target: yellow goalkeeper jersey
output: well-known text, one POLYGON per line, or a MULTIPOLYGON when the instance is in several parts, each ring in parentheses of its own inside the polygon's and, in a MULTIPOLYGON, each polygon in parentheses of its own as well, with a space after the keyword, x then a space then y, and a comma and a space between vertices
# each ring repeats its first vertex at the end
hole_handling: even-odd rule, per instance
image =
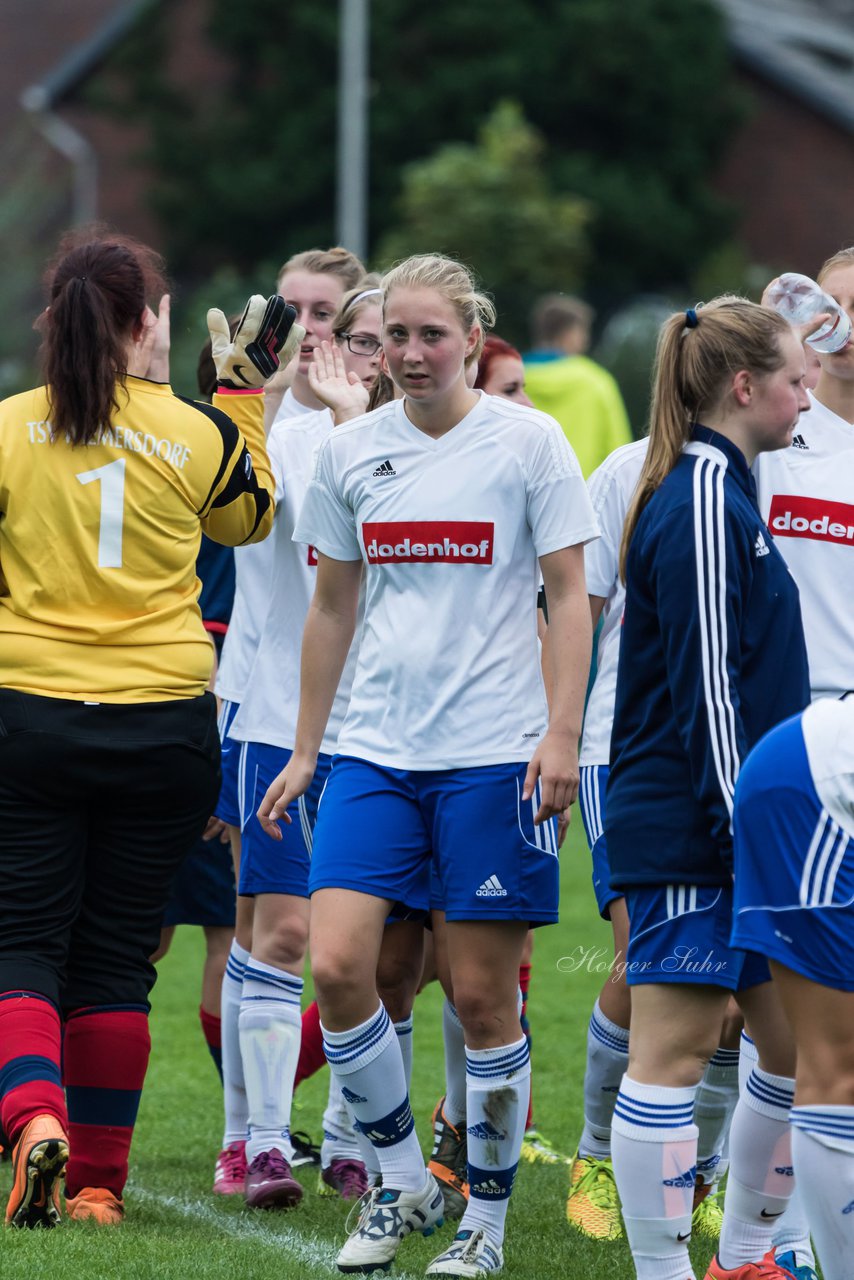
POLYGON ((168 385, 128 376, 109 429, 95 444, 72 446, 65 438, 52 441, 46 388, 25 392, 0 402, 0 685, 43 696, 121 703, 147 702, 199 696, 208 687, 213 652, 196 603, 201 586, 194 569, 202 532, 226 546, 262 541, 273 525, 274 486, 265 446, 262 393, 219 394, 211 406, 178 398, 168 385))

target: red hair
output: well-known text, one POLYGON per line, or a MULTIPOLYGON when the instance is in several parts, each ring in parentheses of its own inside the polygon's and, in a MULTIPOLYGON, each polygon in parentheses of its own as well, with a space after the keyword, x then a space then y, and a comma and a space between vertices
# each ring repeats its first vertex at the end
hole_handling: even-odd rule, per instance
POLYGON ((474 385, 475 389, 483 389, 485 383, 488 379, 491 366, 497 358, 509 356, 522 360, 519 351, 506 341, 495 335, 491 335, 486 338, 481 355, 478 362, 478 371, 474 385))

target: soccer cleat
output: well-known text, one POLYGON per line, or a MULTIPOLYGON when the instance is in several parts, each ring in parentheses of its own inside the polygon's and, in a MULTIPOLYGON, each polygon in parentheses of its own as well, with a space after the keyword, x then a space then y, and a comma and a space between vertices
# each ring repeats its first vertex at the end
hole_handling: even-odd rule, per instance
POLYGON ((760 1261, 748 1263, 733 1269, 724 1268, 720 1263, 717 1255, 712 1259, 704 1280, 794 1280, 793 1273, 779 1264, 775 1259, 775 1252, 773 1248, 760 1261))
POLYGON ((346 1274, 369 1274, 376 1270, 388 1270, 403 1239, 412 1232, 419 1231, 426 1236, 443 1223, 443 1200, 441 1188, 432 1175, 428 1172, 425 1187, 418 1192, 398 1191, 385 1187, 372 1189, 354 1206, 348 1219, 348 1230, 354 1213, 358 1212, 358 1218, 336 1260, 339 1271, 346 1274))
POLYGON ((521 1151, 521 1158, 533 1163, 560 1164, 570 1164, 572 1160, 556 1150, 551 1142, 541 1134, 534 1126, 525 1131, 521 1151))
POLYGON ((294 1154, 290 1162, 293 1168, 306 1165, 320 1166, 321 1162, 320 1148, 316 1145, 308 1135, 300 1131, 292 1131, 289 1135, 294 1154))
POLYGON ((790 1274, 796 1280, 818 1280, 817 1272, 811 1265, 806 1263, 798 1265, 795 1250, 788 1250, 776 1257, 777 1265, 790 1274))
POLYGON ((246 1176, 248 1169, 245 1151, 246 1145, 245 1140, 239 1140, 221 1150, 216 1160, 213 1193, 224 1195, 244 1194, 246 1176))
POLYGON ((571 1164, 570 1179, 570 1188, 566 1206, 566 1217, 571 1226, 590 1238, 604 1240, 617 1240, 623 1237, 619 1199, 611 1160, 579 1156, 577 1152, 571 1164))
POLYGON ((322 1170, 319 1178, 318 1189, 321 1195, 328 1196, 337 1195, 344 1200, 359 1200, 368 1190, 369 1182, 367 1170, 363 1162, 357 1159, 336 1158, 332 1160, 328 1166, 322 1170))
POLYGON ((66 1198, 66 1211, 69 1219, 76 1222, 89 1221, 102 1226, 117 1226, 122 1222, 124 1214, 124 1202, 106 1188, 96 1188, 83 1188, 76 1197, 66 1198))
POLYGON ((425 1276, 475 1277, 498 1273, 503 1268, 503 1254, 501 1248, 490 1243, 483 1229, 473 1230, 462 1230, 457 1233, 452 1244, 428 1265, 425 1276))
POLYGON ((469 1187, 467 1179, 467 1140, 464 1126, 460 1130, 445 1117, 443 1108, 445 1100, 443 1096, 436 1105, 432 1119, 434 1143, 427 1169, 436 1179, 442 1190, 444 1205, 444 1216, 450 1221, 461 1218, 467 1206, 469 1197, 469 1187))
POLYGON ((723 1218, 723 1204, 724 1192, 722 1188, 717 1190, 711 1190, 696 1202, 692 1215, 692 1234, 703 1238, 714 1245, 719 1242, 723 1218))
POLYGON ((23 1129, 13 1152, 13 1185, 6 1210, 6 1224, 13 1227, 54 1227, 61 1219, 59 1192, 69 1154, 67 1137, 60 1122, 53 1115, 40 1115, 33 1118, 23 1129))
POLYGON ((251 1161, 246 1174, 244 1191, 247 1206, 251 1208, 292 1208, 301 1200, 303 1193, 301 1185, 293 1176, 290 1164, 277 1149, 262 1152, 251 1161))

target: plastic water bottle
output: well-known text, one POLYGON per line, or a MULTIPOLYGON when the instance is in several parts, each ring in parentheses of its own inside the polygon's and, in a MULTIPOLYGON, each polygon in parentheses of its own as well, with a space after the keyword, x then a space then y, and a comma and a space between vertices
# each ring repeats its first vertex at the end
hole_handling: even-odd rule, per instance
POLYGON ((766 295, 766 302, 794 325, 804 325, 823 313, 828 313, 831 318, 805 340, 813 349, 822 354, 839 352, 851 340, 852 326, 847 313, 811 278, 795 273, 787 273, 780 276, 769 288, 766 295))

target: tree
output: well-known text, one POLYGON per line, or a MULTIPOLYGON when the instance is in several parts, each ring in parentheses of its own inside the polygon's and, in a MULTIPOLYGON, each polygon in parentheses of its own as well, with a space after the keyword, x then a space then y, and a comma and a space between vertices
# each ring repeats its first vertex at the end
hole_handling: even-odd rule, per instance
MULTIPOLYGON (((454 142, 471 145, 496 100, 515 100, 545 142, 553 188, 588 200, 592 249, 587 287, 606 295, 684 280, 729 235, 729 213, 712 192, 709 182, 735 119, 723 15, 713 0, 464 0, 433 0, 429 6, 413 6, 406 0, 378 0, 372 5, 370 228, 375 245, 394 227, 401 170, 454 142)), ((226 259, 245 269, 257 258, 277 256, 333 238, 337 4, 298 0, 281 7, 270 0, 206 0, 208 37, 219 69, 214 84, 188 89, 179 51, 172 50, 174 3, 157 8, 124 56, 118 99, 124 114, 145 123, 150 141, 147 157, 156 176, 151 198, 162 218, 172 259, 202 273, 226 259)))
POLYGON ((452 144, 440 149, 433 158, 410 165, 404 172, 397 225, 380 243, 378 254, 385 264, 414 252, 443 251, 470 264, 496 298, 502 334, 524 342, 528 310, 539 292, 556 289, 571 291, 580 287, 587 250, 585 228, 590 216, 586 203, 572 196, 551 194, 544 168, 545 147, 539 135, 524 120, 517 105, 506 102, 499 105, 481 129, 477 145, 452 144))

